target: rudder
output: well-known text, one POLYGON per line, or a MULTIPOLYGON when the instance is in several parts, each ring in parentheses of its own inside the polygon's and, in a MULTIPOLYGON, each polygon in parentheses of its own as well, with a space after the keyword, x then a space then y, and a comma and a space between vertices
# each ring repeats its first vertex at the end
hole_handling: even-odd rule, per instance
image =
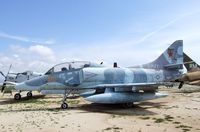
POLYGON ((178 40, 176 41, 167 48, 156 60, 150 63, 142 65, 142 68, 155 69, 169 69, 173 70, 178 69, 183 69, 183 40, 178 40))

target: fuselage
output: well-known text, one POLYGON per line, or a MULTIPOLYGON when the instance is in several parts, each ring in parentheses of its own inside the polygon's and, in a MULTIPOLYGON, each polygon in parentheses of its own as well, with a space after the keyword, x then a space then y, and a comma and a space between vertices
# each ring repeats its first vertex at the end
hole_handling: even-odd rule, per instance
POLYGON ((192 85, 200 85, 200 71, 199 70, 197 71, 189 72, 184 74, 180 79, 180 81, 182 81, 192 85))
POLYGON ((101 84, 118 84, 139 83, 156 83, 161 82, 168 81, 171 79, 178 77, 182 74, 180 71, 160 70, 149 69, 139 68, 120 68, 100 67, 86 67, 88 68, 73 69, 71 70, 55 72, 35 78, 25 82, 18 84, 16 87, 17 90, 39 90, 37 91, 46 90, 55 90, 76 89, 83 89, 89 87, 95 86, 101 84))

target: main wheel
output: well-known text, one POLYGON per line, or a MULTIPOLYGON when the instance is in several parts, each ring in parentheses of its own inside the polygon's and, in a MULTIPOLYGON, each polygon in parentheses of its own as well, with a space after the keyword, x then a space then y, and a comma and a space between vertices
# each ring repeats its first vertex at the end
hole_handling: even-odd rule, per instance
POLYGON ((133 102, 127 102, 129 103, 124 103, 123 106, 125 108, 130 108, 134 106, 133 102))
POLYGON ((21 97, 20 93, 18 93, 14 95, 14 99, 16 100, 20 100, 21 98, 21 97))
POLYGON ((130 103, 126 103, 126 106, 129 108, 133 107, 133 102, 128 102, 130 103))
POLYGON ((68 104, 67 103, 63 103, 61 106, 62 109, 67 109, 68 108, 68 104))
POLYGON ((27 95, 27 97, 31 98, 32 96, 32 92, 28 92, 27 95))

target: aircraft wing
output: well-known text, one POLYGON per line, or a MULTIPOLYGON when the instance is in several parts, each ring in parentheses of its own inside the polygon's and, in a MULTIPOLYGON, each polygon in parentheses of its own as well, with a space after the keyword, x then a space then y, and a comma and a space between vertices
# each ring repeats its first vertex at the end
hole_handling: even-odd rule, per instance
POLYGON ((131 89, 136 91, 139 90, 148 91, 152 91, 153 89, 153 91, 157 89, 159 85, 160 87, 161 85, 165 86, 166 85, 167 87, 167 82, 166 84, 164 83, 127 83, 123 84, 102 84, 91 86, 86 87, 86 88, 91 89, 96 89, 111 88, 119 88, 117 89, 131 88, 131 89))
POLYGON ((127 83, 121 84, 122 83, 118 84, 100 84, 93 86, 89 86, 86 88, 95 88, 93 89, 98 88, 103 88, 118 87, 130 87, 133 86, 131 87, 138 86, 148 86, 152 85, 150 86, 155 85, 159 85, 156 83, 127 83))
POLYGON ((1 86, 5 83, 7 85, 16 85, 18 83, 7 81, 3 83, 0 83, 0 87, 1 86))

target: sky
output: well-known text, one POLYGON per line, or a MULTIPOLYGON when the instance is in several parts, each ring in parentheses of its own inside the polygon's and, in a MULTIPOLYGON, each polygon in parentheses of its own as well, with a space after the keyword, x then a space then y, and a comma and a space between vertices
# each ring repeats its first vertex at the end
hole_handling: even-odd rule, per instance
POLYGON ((200 63, 199 53, 200 49, 199 43, 200 41, 200 0, 122 0, 58 0, 54 1, 46 0, 0 0, 0 70, 6 73, 11 63, 12 65, 11 72, 22 72, 28 70, 32 70, 38 72, 45 72, 54 65, 63 62, 68 61, 85 60, 99 63, 103 61, 107 65, 112 65, 113 62, 118 62, 118 65, 126 67, 136 65, 143 64, 154 60, 171 44, 176 40, 183 40, 184 44, 184 51, 197 62, 200 63))

